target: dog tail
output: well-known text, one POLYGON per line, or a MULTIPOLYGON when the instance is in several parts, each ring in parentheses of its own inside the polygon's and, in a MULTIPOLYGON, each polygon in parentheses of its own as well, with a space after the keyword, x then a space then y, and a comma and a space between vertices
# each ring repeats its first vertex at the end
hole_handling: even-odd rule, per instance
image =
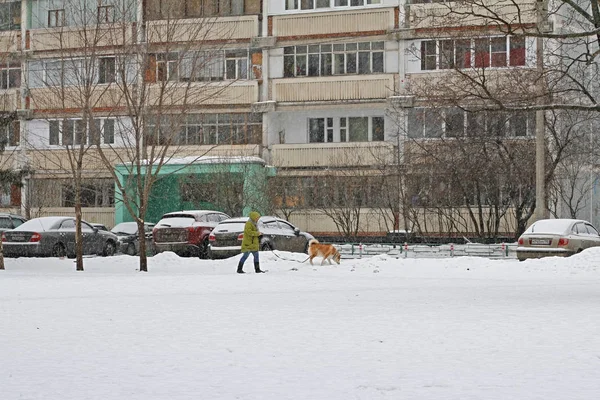
POLYGON ((309 246, 312 246, 314 244, 318 244, 319 242, 318 240, 313 238, 313 240, 312 238, 309 242, 309 246))

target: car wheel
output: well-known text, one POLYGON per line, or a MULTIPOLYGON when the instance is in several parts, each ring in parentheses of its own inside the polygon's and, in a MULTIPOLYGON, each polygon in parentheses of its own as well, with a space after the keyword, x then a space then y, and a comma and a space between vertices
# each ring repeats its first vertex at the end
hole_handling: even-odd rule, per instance
POLYGON ((200 246, 199 253, 199 258, 202 259, 208 259, 208 249, 209 243, 208 239, 205 239, 200 246))
POLYGON ((103 251, 102 256, 106 257, 107 256, 113 256, 115 253, 116 247, 115 249, 115 244, 111 241, 107 241, 105 244, 103 251))
POLYGON ((308 242, 307 242, 304 248, 304 253, 307 254, 308 254, 309 244, 308 242))
POLYGON ((269 245, 271 244, 267 242, 265 243, 261 246, 261 251, 272 251, 273 249, 271 245, 269 245))
POLYGON ((131 243, 127 246, 126 250, 126 254, 131 256, 135 256, 136 254, 135 247, 133 243, 131 243))
POLYGON ((65 246, 61 243, 58 243, 54 245, 52 249, 52 257, 65 257, 66 255, 66 250, 65 246))

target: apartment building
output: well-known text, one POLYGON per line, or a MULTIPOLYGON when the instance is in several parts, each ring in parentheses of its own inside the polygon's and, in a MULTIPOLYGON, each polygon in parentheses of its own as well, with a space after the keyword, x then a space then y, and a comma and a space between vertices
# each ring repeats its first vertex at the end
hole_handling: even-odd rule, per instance
MULTIPOLYGON (((135 131, 130 102, 122 87, 142 85, 148 89, 148 102, 161 111, 153 126, 163 124, 149 140, 161 141, 161 133, 178 125, 177 150, 183 155, 258 156, 277 168, 275 184, 282 192, 275 196, 280 208, 291 210, 289 218, 303 229, 322 235, 335 235, 340 230, 334 216, 323 212, 332 202, 349 195, 355 199, 346 204, 359 209, 360 221, 354 221, 360 234, 381 235, 390 230, 407 228, 398 216, 400 205, 390 207, 381 189, 390 171, 408 170, 411 148, 462 135, 492 126, 494 118, 501 118, 505 136, 526 140, 533 136, 534 122, 530 114, 475 117, 455 107, 431 104, 431 92, 448 90, 456 70, 484 68, 496 76, 535 68, 535 41, 507 36, 483 18, 448 19, 444 3, 396 0, 184 0, 25 0, 0 3, 0 41, 3 112, 18 110, 19 119, 5 129, 8 146, 3 158, 15 168, 29 164, 36 172, 22 189, 4 194, 3 205, 20 206, 46 213, 69 213, 73 198, 65 146, 78 143, 83 132, 113 152, 115 164, 125 159, 127 141, 135 131), (81 104, 91 102, 93 118, 82 118, 81 104), (138 57, 141 47, 147 53, 143 61, 138 57), (78 87, 90 87, 83 98, 78 87), (157 95, 168 87, 169 96, 157 95), (170 113, 177 116, 175 123, 169 120, 170 113)), ((87 218, 113 225, 115 212, 114 180, 92 151, 86 156, 84 205, 87 218)), ((534 1, 520 0, 520 10, 532 10, 520 24, 535 23, 534 1)), ((516 5, 512 2, 498 5, 499 12, 515 15, 516 5)), ((412 193, 413 206, 420 204, 419 193, 412 193)))

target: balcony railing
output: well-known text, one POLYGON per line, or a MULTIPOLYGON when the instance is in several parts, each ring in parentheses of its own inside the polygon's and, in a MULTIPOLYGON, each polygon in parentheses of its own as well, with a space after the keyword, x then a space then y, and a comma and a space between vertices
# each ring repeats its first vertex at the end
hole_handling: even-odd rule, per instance
POLYGON ((147 39, 149 43, 188 42, 214 40, 249 39, 259 35, 259 23, 257 15, 247 15, 243 16, 189 19, 171 20, 165 20, 149 21, 147 24, 147 39))
POLYGON ((287 78, 274 80, 273 96, 273 100, 280 102, 325 101, 359 100, 380 99, 385 99, 393 93, 394 89, 394 76, 391 74, 380 74, 378 75, 359 75, 343 76, 296 78, 287 78))
POLYGON ((435 28, 459 26, 503 25, 507 22, 514 25, 536 23, 535 0, 500 0, 488 6, 482 7, 474 3, 462 2, 454 2, 415 4, 408 4, 408 28, 414 29, 427 28, 435 28))
POLYGON ((7 31, 3 32, 0 32, 0 53, 9 53, 18 51, 21 47, 21 36, 19 31, 7 31))
POLYGON ((273 145, 271 154, 272 164, 276 167, 331 167, 354 166, 367 166, 389 164, 394 163, 394 146, 388 142, 354 142, 350 143, 335 143, 285 144, 273 145))
POLYGON ((131 23, 124 23, 122 24, 106 24, 91 26, 86 29, 78 27, 71 27, 49 28, 37 29, 29 31, 29 49, 36 51, 50 50, 57 51, 72 49, 113 47, 131 43, 133 38, 133 27, 131 23))
POLYGON ((175 82, 164 85, 158 83, 149 88, 148 100, 148 105, 153 106, 160 104, 164 106, 186 106, 209 105, 226 105, 249 104, 257 102, 259 98, 258 85, 258 81, 246 81, 226 82, 205 82, 185 83, 175 82))
POLYGON ((336 12, 328 12, 301 14, 273 16, 273 36, 285 37, 315 35, 326 35, 346 33, 369 32, 385 32, 394 28, 394 8, 378 8, 376 9, 359 10, 336 12))
POLYGON ((38 110, 49 110, 78 109, 88 102, 92 108, 111 108, 125 105, 125 99, 122 91, 115 85, 108 86, 102 85, 97 85, 91 92, 89 96, 79 87, 57 87, 35 88, 30 89, 31 109, 38 110))
POLYGON ((6 90, 0 90, 0 111, 5 112, 9 112, 14 111, 20 108, 21 100, 20 94, 19 90, 15 89, 10 89, 6 90))

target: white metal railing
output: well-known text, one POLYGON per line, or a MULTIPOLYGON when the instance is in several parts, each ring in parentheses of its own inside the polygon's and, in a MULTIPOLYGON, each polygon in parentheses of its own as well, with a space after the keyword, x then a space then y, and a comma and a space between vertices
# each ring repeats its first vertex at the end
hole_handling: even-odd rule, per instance
POLYGON ((447 26, 456 26, 497 24, 501 25, 505 22, 512 24, 534 23, 536 21, 535 6, 535 1, 531 0, 501 0, 491 5, 482 7, 473 3, 465 2, 410 4, 409 21, 409 28, 417 29, 420 28, 437 28, 447 26))
POLYGON ((393 162, 394 152, 394 145, 388 142, 353 142, 349 143, 291 144, 272 145, 272 162, 275 167, 305 167, 328 166, 364 166, 390 164, 393 162))
POLYGON ((147 39, 149 43, 178 42, 216 40, 246 39, 258 36, 259 28, 258 15, 247 15, 243 16, 203 18, 172 20, 164 20, 148 21, 147 26, 147 39))
POLYGON ((378 74, 376 75, 354 75, 306 78, 286 78, 274 80, 273 95, 273 100, 280 102, 327 101, 385 99, 394 93, 394 78, 393 74, 378 74))
POLYGON ((470 256, 475 257, 497 258, 516 259, 517 243, 481 244, 474 243, 466 244, 451 244, 437 245, 415 244, 386 244, 348 243, 344 244, 335 245, 342 255, 342 258, 365 258, 385 254, 397 258, 435 258, 458 257, 470 256))
POLYGON ((34 51, 51 50, 58 51, 64 49, 76 49, 120 46, 126 44, 132 43, 133 35, 133 25, 130 23, 122 24, 105 24, 90 26, 86 29, 78 27, 67 27, 51 28, 33 29, 29 31, 29 48, 34 51))
POLYGON ((359 10, 336 12, 327 12, 300 14, 273 16, 273 36, 278 36, 282 37, 325 34, 332 34, 350 32, 365 32, 386 31, 394 28, 394 8, 376 8, 378 9, 359 10))

